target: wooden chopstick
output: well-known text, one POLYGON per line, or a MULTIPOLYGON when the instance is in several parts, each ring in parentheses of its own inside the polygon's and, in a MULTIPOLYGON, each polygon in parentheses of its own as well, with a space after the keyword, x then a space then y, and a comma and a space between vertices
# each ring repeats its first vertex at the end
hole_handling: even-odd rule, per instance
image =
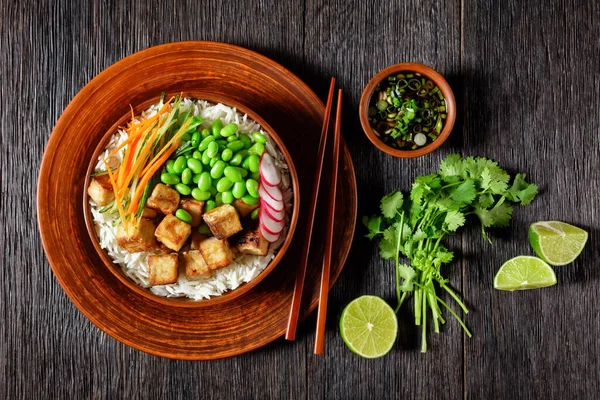
POLYGON ((310 201, 309 210, 304 240, 304 250, 297 270, 296 279, 285 338, 290 341, 295 339, 304 284, 314 221, 316 209, 324 156, 327 140, 330 116, 331 112, 335 85, 335 78, 332 76, 330 85, 323 123, 315 173, 310 201))
POLYGON ((331 189, 330 187, 325 244, 325 252, 323 264, 320 290, 317 323, 314 354, 323 354, 328 297, 330 282, 330 275, 335 216, 335 208, 338 168, 339 152, 341 133, 342 101, 342 89, 338 89, 338 93, 336 117, 334 132, 331 173, 331 189))

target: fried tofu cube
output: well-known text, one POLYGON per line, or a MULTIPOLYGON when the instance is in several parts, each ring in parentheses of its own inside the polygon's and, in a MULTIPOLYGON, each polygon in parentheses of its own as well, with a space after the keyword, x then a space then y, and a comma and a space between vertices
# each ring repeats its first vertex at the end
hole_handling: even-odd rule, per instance
POLYGON ((143 209, 142 216, 142 217, 152 219, 156 218, 158 216, 158 212, 156 210, 146 207, 143 209))
POLYGON ((89 196, 100 206, 104 206, 108 204, 113 201, 115 197, 112 185, 108 174, 104 174, 93 178, 92 179, 87 191, 89 196))
POLYGON ((205 201, 200 201, 190 198, 180 199, 180 208, 184 209, 191 215, 192 219, 191 226, 195 227, 199 226, 202 222, 202 217, 204 206, 205 201))
POLYGON ((179 193, 174 189, 159 182, 154 188, 151 194, 146 203, 148 207, 153 209, 159 211, 164 214, 173 214, 177 209, 179 205, 180 197, 179 193))
POLYGON ((177 254, 157 254, 148 256, 149 276, 149 284, 152 286, 159 285, 172 284, 178 282, 178 277, 179 263, 177 254))
POLYGON ((268 252, 269 247, 269 243, 263 236, 260 231, 260 227, 255 229, 243 231, 240 235, 236 236, 234 243, 235 248, 237 249, 240 254, 247 254, 261 256, 266 256, 268 252))
POLYGON ((193 280, 207 278, 212 275, 212 271, 207 264, 199 250, 192 250, 183 253, 181 258, 185 267, 185 273, 188 278, 193 280))
POLYGON ((199 250, 200 246, 200 243, 208 238, 209 237, 196 231, 194 232, 193 232, 191 236, 190 249, 193 250, 199 250))
POLYGON ((215 237, 212 237, 205 240, 200 243, 200 251, 207 265, 213 270, 214 270, 226 267, 232 263, 235 258, 228 241, 225 239, 221 240, 215 237))
POLYGON ((239 199, 235 199, 233 203, 233 206, 237 209, 239 213, 242 217, 246 217, 248 215, 254 210, 259 207, 259 203, 252 205, 245 203, 243 200, 239 199))
POLYGON ((218 239, 224 239, 229 237, 242 230, 243 229, 238 215, 236 209, 232 206, 228 204, 224 204, 211 210, 204 214, 204 220, 213 234, 218 239))
POLYGON ((174 251, 179 251, 185 243, 191 233, 191 226, 170 214, 163 219, 156 229, 155 234, 156 238, 170 249, 174 251))
POLYGON ((155 230, 155 225, 150 221, 142 218, 137 226, 133 225, 129 225, 127 231, 121 223, 117 230, 117 241, 118 245, 127 251, 132 253, 150 250, 151 249, 156 248, 157 244, 154 236, 155 230))

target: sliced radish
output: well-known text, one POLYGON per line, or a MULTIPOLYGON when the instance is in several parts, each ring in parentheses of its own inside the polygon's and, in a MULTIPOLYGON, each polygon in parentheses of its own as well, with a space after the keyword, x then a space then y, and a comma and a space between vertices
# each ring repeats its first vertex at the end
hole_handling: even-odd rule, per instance
POLYGON ((273 210, 271 207, 266 204, 262 208, 266 214, 274 220, 278 222, 283 221, 285 217, 285 212, 284 210, 278 211, 273 210))
POLYGON ((268 182, 267 181, 264 177, 261 169, 260 174, 261 179, 260 183, 265 185, 268 186, 277 186, 277 184, 272 184, 268 182))
POLYGON ((269 153, 265 152, 261 157, 260 168, 261 178, 270 186, 277 186, 281 181, 281 174, 279 170, 275 165, 273 157, 271 157, 269 153))
POLYGON ((264 186, 261 185, 259 189, 259 193, 261 200, 262 201, 266 202, 274 211, 282 211, 284 208, 284 204, 282 200, 277 200, 272 197, 266 190, 265 192, 264 186))
POLYGON ((283 201, 283 195, 280 189, 276 186, 271 186, 263 185, 263 190, 273 199, 277 201, 283 201))
POLYGON ((284 221, 276 221, 272 218, 266 213, 265 209, 261 208, 260 215, 259 214, 260 222, 268 231, 274 234, 280 233, 283 229, 285 224, 284 221))
POLYGON ((264 228, 263 224, 260 224, 261 232, 262 235, 268 242, 273 243, 279 240, 280 234, 274 234, 270 232, 264 228))

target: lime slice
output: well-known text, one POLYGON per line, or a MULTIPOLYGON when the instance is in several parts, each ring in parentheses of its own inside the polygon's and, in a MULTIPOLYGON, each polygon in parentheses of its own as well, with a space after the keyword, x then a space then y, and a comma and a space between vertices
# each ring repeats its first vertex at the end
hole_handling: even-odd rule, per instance
POLYGON ((532 224, 529 229, 529 235, 530 243, 537 255, 549 264, 556 266, 560 266, 568 264, 575 260, 585 246, 588 236, 587 232, 575 226, 559 221, 540 221, 532 224))
POLYGON ((528 256, 518 256, 507 261, 501 266, 494 279, 494 288, 500 290, 506 290, 510 291, 519 290, 541 288, 555 285, 557 281, 555 274, 551 267, 542 260, 536 257, 528 256))
POLYGON ((398 326, 397 318, 395 312, 385 301, 378 297, 374 296, 363 296, 354 300, 347 305, 342 314, 340 321, 341 336, 347 346, 355 353, 366 358, 375 358, 383 356, 390 351, 393 346, 396 339, 398 326))

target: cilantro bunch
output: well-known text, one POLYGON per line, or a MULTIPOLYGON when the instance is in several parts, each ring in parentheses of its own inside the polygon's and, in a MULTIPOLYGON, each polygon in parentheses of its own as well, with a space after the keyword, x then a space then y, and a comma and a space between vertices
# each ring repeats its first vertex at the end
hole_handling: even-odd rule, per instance
POLYGON ((438 173, 415 178, 408 200, 398 191, 391 192, 380 201, 381 216, 363 217, 363 222, 369 230, 368 239, 379 239, 380 254, 384 259, 395 260, 397 302, 397 313, 409 293, 413 293, 415 325, 422 326, 422 352, 426 352, 427 315, 431 312, 434 332, 439 333, 439 325, 445 323, 442 313, 442 307, 455 317, 470 338, 471 334, 461 318, 449 305, 438 296, 439 289, 448 293, 456 302, 465 314, 469 311, 442 275, 442 266, 451 262, 454 255, 441 242, 446 235, 452 235, 465 224, 467 217, 474 216, 480 221, 483 238, 489 241, 485 228, 509 226, 514 204, 528 205, 538 192, 537 185, 526 183, 524 174, 517 174, 511 184, 509 174, 494 161, 480 157, 463 158, 457 154, 451 154, 442 162, 438 173), (410 265, 399 262, 401 255, 409 259, 410 265))

